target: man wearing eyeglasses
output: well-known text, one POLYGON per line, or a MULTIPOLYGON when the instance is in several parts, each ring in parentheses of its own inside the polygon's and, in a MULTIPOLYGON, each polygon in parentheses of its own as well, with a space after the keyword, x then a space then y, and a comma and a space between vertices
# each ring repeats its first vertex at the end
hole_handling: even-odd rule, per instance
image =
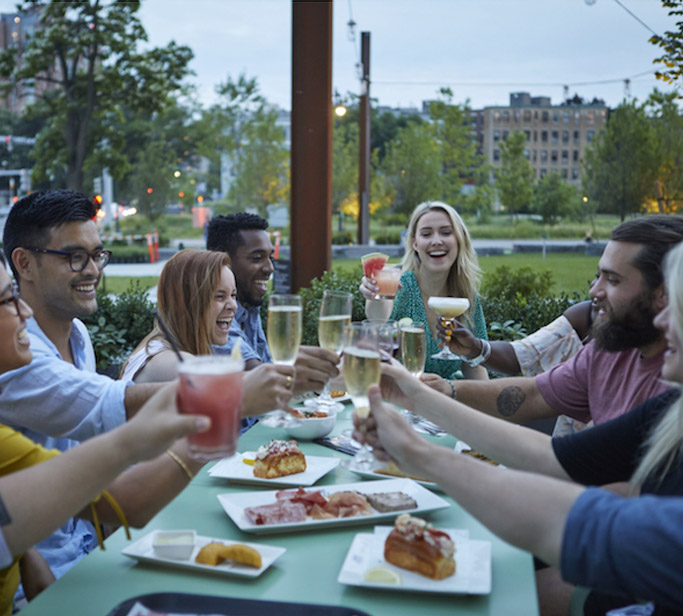
MULTIPOLYGON (((82 441, 123 424, 162 385, 154 384, 135 385, 95 374, 95 356, 87 329, 79 318, 93 313, 97 310, 96 289, 111 253, 104 249, 94 219, 97 207, 85 196, 71 191, 57 190, 32 194, 18 201, 10 210, 4 231, 4 251, 22 297, 32 308, 34 316, 26 321, 33 359, 29 365, 0 375, 0 422, 14 427, 36 442, 50 449, 65 451, 82 441)), ((94 529, 83 520, 72 520, 38 547, 57 578, 97 545, 94 529)))

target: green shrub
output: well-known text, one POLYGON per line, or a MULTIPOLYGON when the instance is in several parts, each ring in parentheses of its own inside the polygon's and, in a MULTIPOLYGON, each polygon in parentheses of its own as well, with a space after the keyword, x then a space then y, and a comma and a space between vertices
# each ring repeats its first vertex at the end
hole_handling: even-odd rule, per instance
POLYGON ((402 242, 401 237, 401 231, 390 232, 392 231, 387 231, 387 232, 375 234, 374 237, 376 244, 380 245, 387 244, 399 244, 402 242))
POLYGON ((482 307, 487 321, 490 340, 512 340, 521 338, 537 330, 560 316, 569 307, 586 297, 575 291, 571 296, 564 292, 557 296, 551 295, 550 291, 554 284, 554 279, 551 270, 545 270, 539 273, 527 266, 514 270, 507 266, 500 266, 487 276, 485 284, 482 288, 482 307))
POLYGON ((97 370, 113 375, 118 373, 117 369, 123 364, 137 344, 152 330, 155 306, 147 297, 147 290, 137 281, 132 281, 127 290, 116 297, 106 295, 102 288, 98 289, 98 311, 93 315, 83 318, 91 336, 97 360, 97 370))
POLYGON ((345 245, 354 243, 355 236, 349 231, 343 231, 341 232, 335 232, 332 237, 332 244, 337 245, 345 245))

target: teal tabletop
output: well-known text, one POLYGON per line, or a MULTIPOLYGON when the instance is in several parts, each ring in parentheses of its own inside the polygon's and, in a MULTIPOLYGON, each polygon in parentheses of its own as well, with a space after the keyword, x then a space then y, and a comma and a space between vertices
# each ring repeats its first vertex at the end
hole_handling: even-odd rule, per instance
MULTIPOLYGON (((287 551, 259 577, 249 579, 139 562, 123 555, 120 551, 130 544, 121 529, 106 540, 106 551, 96 550, 23 609, 22 616, 55 614, 92 616, 108 614, 115 606, 132 597, 149 593, 170 592, 341 606, 361 610, 375 616, 427 615, 453 613, 464 616, 533 616, 538 614, 532 556, 498 539, 443 493, 437 492, 452 506, 425 515, 436 527, 468 530, 471 539, 491 541, 492 591, 484 595, 440 594, 349 586, 338 583, 337 579, 352 541, 358 532, 374 532, 372 523, 260 535, 241 532, 225 513, 216 497, 221 494, 274 489, 269 487, 232 483, 228 480, 210 477, 208 464, 184 491, 144 528, 132 532, 134 541, 157 529, 194 529, 198 535, 282 547, 287 551)), ((274 438, 286 438, 285 431, 256 425, 240 438, 240 451, 252 450, 274 438)), ((315 485, 319 487, 365 481, 339 465, 315 485)), ((346 460, 350 456, 310 442, 301 442, 301 449, 306 455, 331 456, 346 460)), ((348 407, 340 416, 333 434, 337 434, 348 428, 350 411, 348 407)), ((445 446, 452 447, 456 441, 451 436, 435 439, 445 446)))

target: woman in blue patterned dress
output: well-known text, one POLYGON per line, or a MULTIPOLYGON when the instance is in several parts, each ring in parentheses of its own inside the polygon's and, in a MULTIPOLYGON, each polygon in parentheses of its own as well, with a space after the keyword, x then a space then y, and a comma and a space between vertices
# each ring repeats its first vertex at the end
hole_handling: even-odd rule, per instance
MULTIPOLYGON (((462 219, 454 208, 442 202, 430 201, 419 204, 413 212, 405 237, 405 254, 402 261, 401 289, 397 293, 391 314, 392 320, 410 317, 413 321, 425 324, 427 347, 426 373, 434 373, 448 379, 457 378, 487 379, 488 375, 484 367, 479 365, 476 359, 472 360, 473 366, 459 360, 453 361, 434 359, 430 357, 439 351, 438 339, 437 316, 426 304, 431 296, 466 297, 470 303, 470 309, 461 317, 477 338, 487 339, 487 329, 478 292, 481 273, 469 233, 462 219)), ((366 299, 366 311, 368 318, 386 317, 383 304, 386 300, 373 300, 378 290, 375 280, 363 277, 360 290, 366 299)))

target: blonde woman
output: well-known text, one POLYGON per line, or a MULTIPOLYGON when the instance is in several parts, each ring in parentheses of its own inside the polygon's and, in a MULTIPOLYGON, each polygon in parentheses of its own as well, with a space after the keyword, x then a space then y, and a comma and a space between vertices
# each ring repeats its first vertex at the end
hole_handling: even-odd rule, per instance
MULTIPOLYGON (((214 346, 224 345, 237 307, 235 278, 229 266, 230 260, 226 253, 188 249, 175 254, 165 265, 160 276, 157 291, 157 321, 153 330, 143 339, 124 365, 121 378, 139 383, 168 381, 176 378, 178 360, 168 336, 183 355, 191 356, 214 353, 214 346), (160 327, 159 319, 164 327, 160 327)), ((243 428, 248 428, 255 420, 251 417, 276 409, 285 407, 291 397, 294 374, 294 367, 272 364, 265 364, 245 373, 242 404, 243 428)))
MULTIPOLYGON (((431 296, 464 297, 469 300, 470 309, 461 317, 477 338, 487 339, 487 328, 478 294, 481 272, 468 230, 459 214, 448 204, 437 201, 428 201, 417 206, 411 217, 404 240, 405 252, 402 262, 401 288, 397 294, 390 318, 396 320, 407 317, 426 325, 427 350, 426 373, 433 373, 445 378, 488 379, 486 369, 475 360, 469 365, 458 360, 448 361, 431 358, 439 349, 438 341, 437 316, 428 306, 428 301, 431 296)), ((379 290, 374 280, 363 277, 359 290, 366 299, 366 313, 369 318, 380 316, 377 312, 384 300, 373 300, 379 290)))
MULTIPOLYGON (((643 403, 622 416, 580 433, 553 439, 541 433, 485 415, 435 392, 395 364, 384 366, 383 388, 384 398, 427 416, 477 450, 518 471, 503 470, 424 441, 395 413, 383 404, 377 390, 373 391, 371 403, 376 430, 370 430, 367 438, 381 457, 383 449, 404 471, 438 482, 444 490, 501 537, 559 567, 565 581, 596 589, 585 602, 586 613, 598 614, 645 599, 657 603, 655 614, 679 614, 683 601, 683 407, 680 390, 683 383, 683 243, 669 253, 665 268, 670 305, 659 312, 653 322, 665 335, 668 346, 662 369, 662 378, 676 387, 643 403), (613 484, 626 481, 631 498, 589 486, 613 484)), ((538 579, 541 610, 567 608, 572 586, 555 587, 549 594, 544 573, 538 579)))

